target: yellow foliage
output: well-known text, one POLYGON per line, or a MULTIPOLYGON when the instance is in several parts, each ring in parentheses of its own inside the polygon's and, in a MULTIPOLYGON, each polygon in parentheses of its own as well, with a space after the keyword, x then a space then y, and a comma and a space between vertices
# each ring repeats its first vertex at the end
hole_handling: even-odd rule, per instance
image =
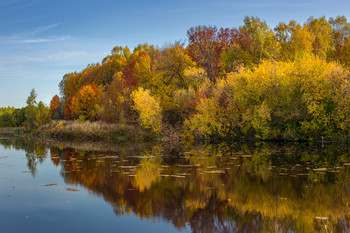
POLYGON ((100 101, 102 92, 100 90, 96 85, 85 85, 80 89, 75 97, 72 101, 72 109, 75 116, 80 117, 91 120, 95 120, 97 116, 98 105, 100 101))
POLYGON ((152 131, 156 133, 160 133, 162 129, 162 121, 161 108, 159 102, 155 97, 151 96, 150 92, 148 89, 144 90, 144 89, 140 87, 140 88, 132 92, 131 96, 134 103, 134 108, 139 112, 140 116, 139 118, 142 126, 145 128, 149 128, 153 130, 152 131))

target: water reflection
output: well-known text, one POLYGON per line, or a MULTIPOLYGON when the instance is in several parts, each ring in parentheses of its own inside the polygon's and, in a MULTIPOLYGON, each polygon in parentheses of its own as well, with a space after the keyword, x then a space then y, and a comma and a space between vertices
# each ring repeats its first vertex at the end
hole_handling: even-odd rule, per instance
POLYGON ((37 163, 42 163, 49 155, 53 164, 60 167, 60 173, 66 183, 72 185, 81 185, 113 206, 116 216, 133 213, 145 219, 160 218, 171 223, 180 230, 189 225, 193 232, 349 232, 350 178, 350 152, 346 147, 329 145, 322 147, 302 144, 280 145, 262 143, 253 145, 227 144, 198 146, 189 148, 174 147, 167 145, 119 145, 115 147, 102 146, 92 151, 91 146, 85 151, 80 144, 75 149, 73 145, 48 145, 29 138, 19 139, 0 139, 0 143, 7 148, 25 149, 28 162, 28 169, 35 175, 37 163))

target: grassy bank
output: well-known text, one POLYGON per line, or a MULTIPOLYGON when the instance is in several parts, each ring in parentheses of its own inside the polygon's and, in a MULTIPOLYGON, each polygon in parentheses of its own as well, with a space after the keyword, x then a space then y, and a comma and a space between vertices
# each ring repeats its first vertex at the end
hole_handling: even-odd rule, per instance
POLYGON ((12 134, 14 135, 23 134, 25 130, 24 129, 23 127, 2 127, 4 128, 0 128, 0 134, 12 134))
POLYGON ((138 125, 114 124, 110 124, 103 122, 94 122, 86 121, 82 122, 76 121, 52 121, 52 122, 41 127, 37 129, 34 133, 42 137, 49 138, 55 138, 63 140, 86 140, 101 141, 99 140, 108 141, 124 142, 129 141, 146 141, 154 139, 151 134, 147 131, 143 129, 138 125))

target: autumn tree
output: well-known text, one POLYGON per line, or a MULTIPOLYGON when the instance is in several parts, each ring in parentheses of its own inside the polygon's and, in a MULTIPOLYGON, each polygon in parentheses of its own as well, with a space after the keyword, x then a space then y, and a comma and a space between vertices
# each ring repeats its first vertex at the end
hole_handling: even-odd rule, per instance
POLYGON ((141 125, 145 128, 151 129, 154 133, 160 133, 162 129, 162 118, 161 111, 162 111, 158 100, 150 94, 150 92, 148 89, 144 90, 143 88, 139 88, 132 93, 132 99, 134 103, 134 107, 138 112, 140 116, 139 118, 140 120, 141 125))
POLYGON ((52 99, 50 103, 49 113, 51 118, 54 119, 60 119, 61 115, 61 104, 60 99, 58 95, 55 95, 52 99))
POLYGON ((127 112, 125 108, 127 107, 125 101, 126 103, 126 98, 123 94, 123 90, 121 82, 121 73, 114 75, 113 81, 110 84, 105 92, 104 99, 102 100, 103 104, 103 109, 101 115, 102 119, 107 122, 117 123, 121 122, 125 122, 125 115, 127 112))
POLYGON ((322 17, 318 18, 316 18, 310 17, 307 21, 306 23, 308 27, 308 29, 311 33, 313 36, 313 40, 312 45, 314 54, 320 57, 326 58, 332 51, 333 34, 333 30, 330 25, 325 16, 322 17))
POLYGON ((78 92, 76 96, 72 99, 72 112, 73 112, 75 116, 90 120, 96 120, 97 117, 98 105, 100 102, 101 95, 100 88, 95 84, 89 84, 91 85, 86 85, 81 88, 78 92))
POLYGON ((338 16, 338 17, 329 19, 329 23, 333 30, 333 45, 334 49, 331 56, 332 60, 336 60, 338 61, 345 66, 349 68, 350 66, 350 61, 349 56, 350 52, 350 24, 346 18, 345 16, 338 16))
POLYGON ((244 25, 240 29, 248 33, 252 40, 252 47, 253 53, 252 58, 254 64, 258 64, 261 60, 272 57, 274 52, 274 34, 265 21, 262 20, 258 17, 250 17, 246 16, 244 19, 244 25))
POLYGON ((197 27, 189 29, 187 33, 189 41, 188 50, 189 50, 189 54, 198 65, 202 66, 206 71, 210 80, 214 82, 218 78, 220 73, 221 67, 220 61, 221 55, 225 48, 225 44, 221 42, 219 32, 216 27, 208 26, 197 26, 197 27))
POLYGON ((75 97, 73 96, 74 97, 69 97, 66 101, 63 108, 63 118, 66 120, 73 120, 75 118, 74 113, 73 105, 72 105, 74 101, 75 97))
POLYGON ((50 115, 49 108, 41 101, 40 101, 37 106, 37 112, 35 117, 35 121, 34 122, 36 127, 39 127, 45 124, 50 122, 50 115))
POLYGON ((74 96, 80 88, 83 82, 82 78, 80 73, 74 72, 72 73, 65 74, 59 84, 59 88, 62 96, 63 96, 66 98, 68 98, 74 96))
POLYGON ((300 57, 306 54, 310 54, 314 51, 313 44, 313 37, 308 29, 307 25, 302 26, 293 20, 288 23, 290 24, 280 23, 275 29, 276 34, 275 37, 276 41, 280 44, 280 53, 278 57, 281 60, 286 61, 290 60, 292 61, 298 57, 300 57))

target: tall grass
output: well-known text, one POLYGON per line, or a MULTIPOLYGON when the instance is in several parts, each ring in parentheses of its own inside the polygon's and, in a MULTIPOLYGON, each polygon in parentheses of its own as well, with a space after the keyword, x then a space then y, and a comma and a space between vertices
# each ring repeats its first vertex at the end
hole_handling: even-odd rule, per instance
POLYGON ((78 121, 52 121, 52 122, 43 126, 36 130, 36 133, 43 136, 57 138, 61 139, 90 140, 102 140, 123 142, 124 141, 143 141, 149 137, 150 133, 141 128, 139 125, 113 124, 102 122, 94 122, 86 121, 82 122, 78 121))

